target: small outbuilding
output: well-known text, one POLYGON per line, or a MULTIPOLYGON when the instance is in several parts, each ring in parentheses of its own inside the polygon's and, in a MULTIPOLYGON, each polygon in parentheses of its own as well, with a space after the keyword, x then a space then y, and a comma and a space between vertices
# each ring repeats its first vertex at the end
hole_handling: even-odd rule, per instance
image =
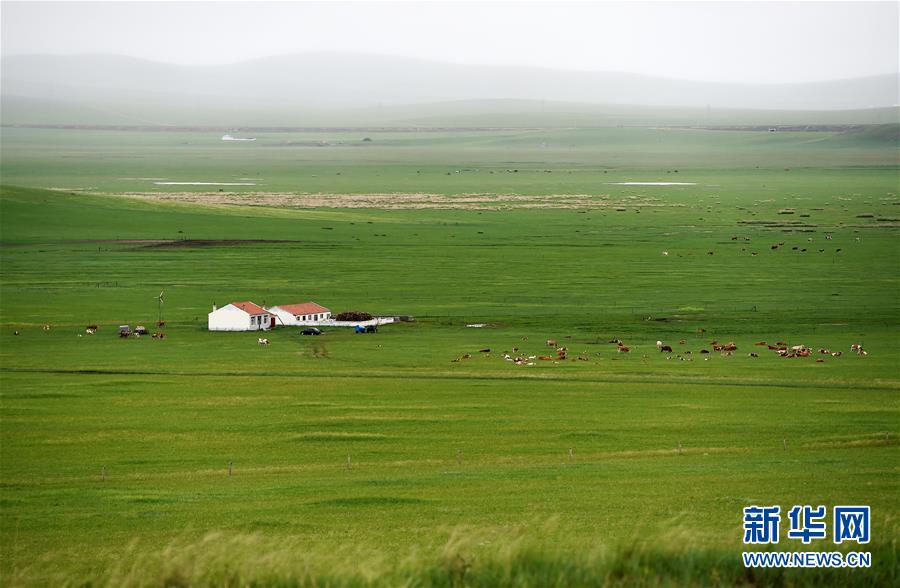
POLYGON ((208 327, 210 331, 244 331, 267 330, 275 326, 276 320, 275 315, 252 302, 245 301, 241 302, 233 302, 220 308, 213 306, 213 311, 208 314, 208 327))
POLYGON ((276 324, 286 326, 318 324, 331 319, 332 314, 330 310, 314 302, 306 302, 302 303, 274 306, 266 309, 276 317, 276 324))

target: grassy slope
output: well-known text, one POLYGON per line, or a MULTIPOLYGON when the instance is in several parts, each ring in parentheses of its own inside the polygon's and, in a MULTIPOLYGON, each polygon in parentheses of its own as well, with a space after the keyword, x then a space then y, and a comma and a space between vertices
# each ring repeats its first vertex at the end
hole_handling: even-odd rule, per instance
MULTIPOLYGON (((817 582, 887 582, 896 577, 896 466, 898 267, 897 230, 856 214, 897 217, 896 170, 883 146, 826 150, 792 137, 704 135, 733 148, 709 162, 710 147, 661 137, 642 147, 626 133, 616 136, 624 162, 603 175, 603 159, 614 152, 584 136, 583 174, 560 174, 564 160, 522 147, 542 172, 507 174, 503 157, 519 139, 439 137, 392 137, 432 165, 426 178, 392 162, 406 156, 382 149, 387 165, 349 159, 323 184, 358 192, 373 184, 451 193, 465 191, 609 193, 613 202, 648 194, 673 207, 617 211, 430 211, 217 209, 5 187, 0 198, 2 415, 3 574, 8 583, 109 578, 154 582, 170 574, 212 580, 226 557, 234 574, 253 579, 265 573, 249 563, 265 551, 285 577, 352 581, 373 573, 432 584, 460 579, 460 556, 477 562, 467 576, 473 583, 514 582, 495 566, 526 570, 525 583, 548 573, 564 584, 599 579, 654 582, 671 564, 691 583, 755 581, 739 570, 740 508, 748 504, 871 504, 875 514, 873 571, 838 572, 817 582), (276 303, 309 297, 334 308, 417 314, 418 323, 388 327, 375 337, 336 332, 317 340, 280 330, 269 348, 258 348, 253 334, 208 334, 201 328, 210 304, 240 298, 276 303), (849 356, 821 363, 744 355, 756 340, 780 339, 842 349, 859 340, 872 352, 866 359, 849 356), (292 239, 298 242, 174 250, 82 241, 186 236, 193 238, 292 239), (517 346, 536 355, 547 337, 559 338, 591 361, 519 368, 497 358, 497 351, 517 346), (656 156, 695 158, 678 178, 702 184, 692 188, 599 187, 595 180, 672 179, 648 163, 656 156), (169 339, 120 341, 110 332, 117 323, 151 322, 160 288, 166 288, 169 339), (669 362, 652 347, 659 337, 697 351, 712 338, 737 340, 737 356, 669 362), (737 224, 737 220, 774 218, 788 205, 817 225, 813 234, 737 224), (438 172, 456 152, 479 158, 479 176, 438 172), (820 164, 817 169, 756 169, 752 159, 772 162, 783 156, 820 164), (136 577, 109 567, 124 553, 148 564, 136 577), (668 552, 661 558, 616 552, 643 532, 653 540, 633 553, 668 552), (631 356, 618 356, 606 341, 617 335, 634 346, 631 356), (456 363, 450 359, 484 346, 495 353, 456 363), (856 153, 878 165, 840 169, 856 153), (75 337, 85 323, 102 324, 96 337, 75 337), (492 321, 496 329, 466 329, 469 321, 492 321), (179 554, 155 555, 175 537, 179 554), (195 544, 212 529, 225 534, 195 544), (699 550, 677 558, 683 544, 699 550)), ((4 135, 3 179, 131 190, 136 165, 166 176, 204 169, 235 173, 202 147, 167 156, 167 136, 59 135, 4 135)), ((283 166, 272 148, 253 162, 285 188, 300 174, 283 166)), ((311 147, 297 167, 323 177, 335 164, 311 147)))

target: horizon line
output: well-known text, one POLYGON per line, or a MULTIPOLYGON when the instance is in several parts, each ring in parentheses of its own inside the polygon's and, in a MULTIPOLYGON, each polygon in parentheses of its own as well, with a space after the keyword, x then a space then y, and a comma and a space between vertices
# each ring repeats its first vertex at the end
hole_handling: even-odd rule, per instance
POLYGON ((287 53, 272 54, 235 61, 215 63, 179 63, 121 53, 90 52, 65 54, 55 53, 24 53, 0 54, 0 59, 37 57, 62 58, 113 57, 183 68, 211 68, 244 65, 258 61, 294 57, 330 56, 365 57, 384 59, 390 59, 462 67, 500 69, 524 69, 586 74, 611 74, 706 84, 715 84, 741 86, 776 86, 813 84, 894 76, 900 81, 900 71, 866 74, 852 77, 832 78, 802 81, 746 81, 714 80, 671 76, 622 70, 592 70, 545 66, 541 65, 465 63, 384 53, 368 53, 349 51, 300 51, 287 53))

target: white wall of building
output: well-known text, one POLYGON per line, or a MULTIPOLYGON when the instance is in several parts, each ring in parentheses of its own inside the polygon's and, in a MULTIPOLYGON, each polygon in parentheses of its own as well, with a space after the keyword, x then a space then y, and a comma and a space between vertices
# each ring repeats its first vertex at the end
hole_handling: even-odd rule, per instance
POLYGON ((277 306, 266 309, 277 316, 276 322, 276 326, 286 325, 284 326, 310 325, 318 324, 331 319, 331 312, 325 312, 296 315, 280 307, 277 306))
POLYGON ((241 331, 268 330, 270 327, 271 318, 268 314, 258 315, 251 315, 230 304, 213 311, 208 314, 208 329, 211 331, 241 331))

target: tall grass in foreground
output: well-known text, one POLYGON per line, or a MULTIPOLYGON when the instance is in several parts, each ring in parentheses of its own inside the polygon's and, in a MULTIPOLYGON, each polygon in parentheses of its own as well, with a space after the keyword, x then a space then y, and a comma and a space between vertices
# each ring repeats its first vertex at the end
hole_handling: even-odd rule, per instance
POLYGON ((188 587, 196 586, 253 587, 341 587, 354 586, 427 587, 700 586, 898 586, 899 580, 896 536, 877 546, 859 546, 861 551, 872 551, 871 569, 744 569, 738 551, 697 546, 687 532, 674 531, 664 535, 616 546, 599 545, 574 551, 564 547, 563 535, 551 524, 541 529, 496 533, 465 527, 454 528, 442 548, 411 553, 399 560, 376 548, 350 545, 338 548, 307 544, 295 537, 279 537, 256 534, 212 532, 199 539, 178 538, 161 550, 142 550, 136 540, 127 549, 118 566, 89 577, 36 577, 37 569, 27 569, 6 580, 11 585, 51 582, 55 585, 83 586, 188 587))

